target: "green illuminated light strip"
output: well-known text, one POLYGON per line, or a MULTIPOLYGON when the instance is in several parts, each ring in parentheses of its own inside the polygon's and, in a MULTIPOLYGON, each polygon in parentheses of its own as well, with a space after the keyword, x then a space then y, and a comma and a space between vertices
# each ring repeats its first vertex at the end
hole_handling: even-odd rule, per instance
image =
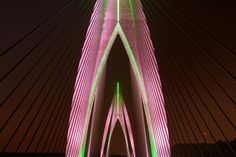
POLYGON ((151 153, 152 157, 157 157, 155 145, 154 141, 153 136, 150 136, 150 141, 151 153))
POLYGON ((95 79, 92 85, 92 87, 89 99, 88 108, 87 112, 91 110, 90 109, 93 99, 97 83, 100 75, 102 71, 107 58, 111 48, 116 38, 118 31, 118 27, 116 26, 112 34, 107 46, 104 51, 103 55, 99 64, 97 72, 95 76, 95 79))
POLYGON ((108 1, 109 0, 104 0, 104 7, 102 19, 102 24, 104 24, 104 23, 105 19, 104 21, 107 9, 108 1))
POLYGON ((131 48, 127 39, 124 33, 122 28, 119 23, 117 23, 119 30, 120 31, 118 31, 125 46, 127 52, 129 56, 134 69, 135 74, 136 74, 139 87, 140 87, 143 98, 145 114, 147 119, 148 131, 150 140, 150 144, 151 148, 152 157, 156 157, 157 156, 156 151, 155 142, 154 144, 153 135, 151 121, 149 109, 147 103, 147 98, 143 82, 141 75, 139 71, 138 66, 137 64, 131 48))
POLYGON ((120 103, 119 105, 120 101, 119 103, 120 97, 120 87, 119 82, 117 82, 116 86, 116 90, 117 94, 116 92, 116 97, 117 103, 116 101, 117 109, 117 114, 119 114, 119 109, 120 103))
POLYGON ((120 0, 117 0, 117 22, 121 21, 120 20, 120 0))
POLYGON ((136 28, 135 23, 134 9, 134 0, 129 0, 130 10, 132 18, 132 23, 133 21, 134 30, 136 28))
MULTIPOLYGON (((86 144, 88 136, 89 120, 92 116, 91 110, 92 112, 93 103, 96 97, 97 87, 108 57, 111 48, 118 34, 121 38, 124 45, 134 72, 137 83, 141 93, 144 109, 145 114, 147 122, 148 131, 151 150, 151 156, 156 157, 157 154, 152 126, 150 113, 149 111, 149 107, 146 90, 145 86, 144 81, 140 72, 141 72, 137 63, 133 51, 132 53, 132 48, 126 36, 120 24, 120 19, 122 23, 121 13, 123 4, 121 0, 116 0, 116 6, 117 4, 116 13, 117 14, 116 21, 116 25, 113 31, 107 44, 104 50, 101 57, 97 58, 98 64, 96 63, 93 79, 92 85, 91 85, 87 107, 87 111, 85 121, 82 121, 84 124, 82 141, 79 154, 80 157, 85 157, 86 153, 86 144)), ((120 93, 120 84, 118 81, 116 84, 116 93, 114 104, 117 108, 117 114, 119 115, 121 104, 122 106, 122 97, 120 93)), ((134 34, 127 34, 130 35, 134 35, 134 39, 138 40, 137 39, 136 34, 136 20, 135 9, 134 5, 137 4, 132 0, 128 0, 129 2, 131 15, 133 23, 134 30, 134 34)), ((105 18, 107 11, 108 0, 100 0, 104 2, 104 9, 100 10, 102 12, 103 10, 102 21, 102 26, 106 25, 105 18)), ((101 34, 98 34, 102 37, 99 40, 103 37, 103 27, 101 27, 101 34)), ((115 20, 115 12, 112 16, 112 20, 115 20)), ((114 27, 115 22, 111 25, 114 27)), ((130 28, 132 27, 130 20, 130 28)), ((135 51, 135 55, 139 52, 135 51)), ((115 0, 113 2, 115 7, 115 0)), ((128 19, 130 19, 130 14, 128 19)), ((113 30, 108 30, 111 31, 113 30)), ((146 43, 149 44, 151 43, 146 43)))
POLYGON ((118 33, 118 27, 116 26, 112 34, 107 46, 104 51, 103 55, 99 64, 98 69, 95 76, 90 93, 88 105, 87 109, 87 113, 86 117, 85 126, 86 130, 85 135, 84 137, 82 146, 80 150, 80 157, 84 157, 85 155, 85 151, 87 138, 88 130, 89 121, 91 114, 91 106, 93 101, 96 88, 98 81, 104 66, 106 60, 111 48, 118 33))
POLYGON ((150 141, 152 156, 152 157, 156 157, 156 149, 155 144, 153 140, 153 135, 151 127, 151 123, 150 119, 149 110, 147 106, 147 98, 143 82, 141 75, 139 71, 138 66, 137 64, 131 48, 127 39, 119 23, 117 23, 115 28, 107 45, 105 49, 100 62, 98 68, 95 78, 94 82, 93 82, 91 91, 90 93, 88 106, 87 110, 86 123, 85 121, 86 132, 84 137, 83 144, 80 151, 80 157, 84 157, 85 155, 85 151, 87 138, 88 128, 88 123, 91 113, 91 105, 93 101, 96 88, 99 77, 100 76, 104 66, 109 53, 112 46, 118 34, 120 34, 122 40, 134 69, 134 71, 136 75, 138 80, 137 80, 142 93, 144 104, 145 113, 147 117, 148 130, 150 141))
MULTIPOLYGON (((89 98, 89 99, 86 118, 85 125, 86 130, 82 146, 80 152, 80 157, 84 157, 85 155, 86 142, 87 138, 88 130, 88 125, 89 119, 91 115, 91 106, 94 99, 94 96, 98 80, 104 67, 106 61, 111 48, 118 34, 120 35, 127 52, 134 70, 135 74, 136 74, 138 83, 141 90, 142 96, 144 102, 144 106, 145 112, 147 118, 148 130, 150 141, 152 156, 152 157, 156 157, 156 151, 155 144, 153 140, 153 135, 151 127, 151 123, 149 111, 147 104, 147 98, 142 78, 137 64, 131 48, 127 39, 119 22, 117 22, 117 23, 109 41, 105 49, 99 64, 98 69, 95 76, 94 82, 93 82, 89 98)), ((119 88, 119 83, 116 85, 118 86, 117 91, 118 92, 119 88)), ((118 2, 117 1, 118 5, 119 0, 117 0, 118 2)), ((117 97, 117 101, 118 101, 118 99, 117 97)))
POLYGON ((110 146, 111 140, 112 135, 115 127, 118 122, 120 123, 122 128, 123 134, 125 138, 126 148, 128 157, 131 157, 130 148, 129 148, 127 132, 126 131, 124 125, 125 122, 120 119, 123 119, 125 117, 124 113, 121 108, 123 107, 123 104, 124 106, 122 99, 123 101, 120 91, 120 84, 121 83, 117 82, 116 87, 116 92, 114 101, 115 100, 116 100, 116 104, 113 103, 111 107, 114 109, 115 107, 117 112, 116 112, 114 117, 114 112, 111 119, 111 131, 110 129, 109 134, 107 148, 105 157, 108 157, 109 155, 110 146), (120 110, 121 110, 122 114, 121 112, 122 115, 119 114, 120 110), (123 116, 124 117, 119 117, 119 116, 123 116))
POLYGON ((128 54, 130 58, 130 60, 133 66, 134 70, 135 73, 138 78, 138 80, 141 90, 142 94, 144 98, 144 101, 147 102, 147 99, 145 89, 143 83, 143 82, 139 69, 132 51, 131 46, 130 46, 128 41, 126 37, 120 24, 118 23, 117 22, 118 30, 118 31, 120 35, 124 45, 128 54))

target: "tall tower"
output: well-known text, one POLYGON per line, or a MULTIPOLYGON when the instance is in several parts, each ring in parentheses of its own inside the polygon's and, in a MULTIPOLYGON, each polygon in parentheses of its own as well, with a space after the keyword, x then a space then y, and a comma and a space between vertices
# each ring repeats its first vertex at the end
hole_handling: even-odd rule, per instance
POLYGON ((66 150, 66 156, 71 157, 77 156, 84 157, 86 156, 88 147, 88 140, 90 123, 92 115, 92 111, 94 107, 98 92, 98 87, 101 83, 102 78, 105 77, 104 68, 112 46, 117 36, 120 36, 126 50, 134 76, 133 80, 137 86, 139 97, 144 114, 146 124, 148 147, 143 149, 150 149, 150 156, 155 157, 166 157, 170 156, 169 145, 169 138, 167 126, 167 122, 160 78, 158 72, 158 68, 154 53, 154 49, 150 37, 150 33, 146 23, 146 19, 142 10, 142 6, 140 0, 97 0, 90 22, 90 25, 88 29, 85 42, 82 50, 82 54, 78 69, 78 72, 75 85, 69 124, 67 149, 66 150))

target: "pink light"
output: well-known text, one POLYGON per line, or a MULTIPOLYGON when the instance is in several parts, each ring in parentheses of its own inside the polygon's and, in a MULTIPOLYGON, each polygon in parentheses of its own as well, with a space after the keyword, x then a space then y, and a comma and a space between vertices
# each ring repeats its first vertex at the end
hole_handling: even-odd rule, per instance
POLYGON ((128 152, 128 156, 132 157, 136 157, 135 152, 134 140, 132 130, 130 123, 129 117, 122 97, 121 96, 121 100, 118 105, 116 101, 115 101, 118 96, 116 94, 116 97, 113 97, 112 103, 110 107, 108 115, 106 121, 103 136, 102 140, 102 144, 101 148, 100 157, 103 157, 108 156, 110 144, 111 137, 116 124, 118 122, 120 123, 126 140, 126 145, 128 152), (130 149, 129 151, 130 147, 128 143, 127 141, 128 139, 131 145, 131 151, 130 149), (107 146, 105 149, 106 140, 107 141, 108 141, 107 146), (126 127, 127 125, 127 131, 126 129, 125 125, 126 127), (127 134, 128 131, 128 136, 127 134))
MULTIPOLYGON (((164 101, 161 84, 160 77, 158 73, 158 68, 154 53, 154 49, 150 37, 150 33, 147 25, 145 16, 142 10, 141 2, 138 0, 134 0, 134 5, 132 9, 130 7, 129 0, 97 0, 94 9, 86 36, 86 39, 82 50, 82 54, 78 69, 78 72, 75 85, 69 124, 68 135, 68 140, 66 152, 67 156, 72 157, 80 155, 84 157, 80 152, 85 152, 83 146, 86 142, 89 123, 91 116, 91 111, 93 107, 93 102, 96 97, 95 92, 104 67, 112 45, 114 41, 112 41, 111 38, 115 39, 117 35, 120 35, 127 51, 132 67, 138 87, 137 87, 140 91, 140 96, 143 101, 143 106, 147 120, 148 132, 150 137, 149 141, 153 141, 153 146, 150 146, 152 150, 152 154, 156 154, 160 157, 166 157, 170 156, 169 145, 169 137, 167 125, 167 120, 164 105, 164 101), (131 12, 135 14, 135 19, 132 15, 131 12), (103 4, 107 2, 107 5, 103 4), (117 19, 119 15, 119 21, 117 19)), ((126 121, 118 120, 123 126, 125 122, 129 127, 130 125, 126 109, 124 115, 126 121)), ((131 133, 129 133, 130 140, 133 141, 133 137, 131 133)), ((128 132, 131 132, 131 128, 128 128, 128 132)), ((134 149, 134 142, 131 147, 134 149)), ((133 153, 135 155, 134 150, 133 153)))

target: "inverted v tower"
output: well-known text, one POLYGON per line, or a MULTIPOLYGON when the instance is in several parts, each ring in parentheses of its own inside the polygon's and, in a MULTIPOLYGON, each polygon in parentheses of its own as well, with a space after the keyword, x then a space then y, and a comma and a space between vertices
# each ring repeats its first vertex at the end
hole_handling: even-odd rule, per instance
MULTIPOLYGON (((142 107, 146 124, 148 145, 150 152, 150 156, 155 157, 166 157, 170 156, 169 143, 169 136, 167 126, 167 121, 164 104, 164 100, 162 92, 161 82, 159 77, 158 68, 154 53, 154 49, 150 37, 150 33, 146 23, 146 19, 142 10, 142 6, 140 0, 97 0, 90 22, 82 52, 81 59, 78 68, 78 72, 75 84, 68 130, 66 154, 67 157, 77 157, 75 156, 85 157, 88 148, 87 143, 91 118, 98 91, 98 87, 104 74, 104 68, 112 46, 117 36, 119 35, 124 45, 135 77, 134 81, 136 82, 139 95, 142 102, 142 107)), ((126 135, 130 138, 131 135, 126 135)))
POLYGON ((112 100, 107 117, 104 130, 102 141, 101 149, 100 153, 100 157, 108 157, 109 155, 109 151, 111 139, 114 129, 117 123, 120 123, 123 133, 125 137, 126 146, 127 154, 128 157, 136 157, 135 152, 134 142, 132 130, 128 114, 124 101, 120 92, 120 87, 119 82, 117 82, 116 91, 115 95, 112 100))

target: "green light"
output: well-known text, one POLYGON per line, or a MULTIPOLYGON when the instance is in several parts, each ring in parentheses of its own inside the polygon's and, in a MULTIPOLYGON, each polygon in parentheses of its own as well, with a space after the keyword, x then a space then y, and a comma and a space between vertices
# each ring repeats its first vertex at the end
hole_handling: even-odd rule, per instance
MULTIPOLYGON (((121 118, 122 118, 119 112, 121 111, 122 113, 122 108, 124 104, 120 101, 123 100, 122 97, 120 90, 120 84, 118 81, 116 84, 116 91, 115 96, 116 104, 111 104, 113 105, 112 107, 116 109, 116 115, 121 118)), ((108 144, 107 149, 106 151, 106 155, 104 156, 108 157, 109 153, 111 138, 115 127, 118 122, 121 124, 121 122, 119 118, 115 120, 115 124, 116 125, 112 126, 110 133, 109 131, 108 144)), ((131 155, 129 148, 128 139, 127 134, 124 128, 125 127, 122 127, 123 134, 125 138, 126 148, 128 155, 130 157, 130 153, 131 155)), ((113 116, 111 121, 113 121, 113 117, 114 118, 113 116)), ((124 116, 124 113, 121 114, 124 116)), ((116 116, 115 118, 117 118, 116 116)), ((122 126, 124 125, 120 125, 122 126)))
MULTIPOLYGON (((81 146, 79 157, 84 157, 85 155, 85 148, 86 142, 87 141, 83 142, 82 147, 81 146)), ((87 139, 85 136, 85 141, 87 139)))
POLYGON ((133 25, 135 30, 136 30, 135 21, 134 7, 134 0, 129 0, 130 10, 132 18, 133 25))
POLYGON ((107 8, 108 0, 104 0, 104 8, 103 12, 102 23, 104 23, 104 20, 107 8))
MULTIPOLYGON (((127 52, 134 69, 134 73, 136 74, 139 87, 140 87, 144 104, 144 108, 147 119, 147 121, 149 132, 150 143, 151 147, 152 157, 156 157, 155 142, 154 144, 152 133, 151 122, 149 113, 149 109, 147 103, 147 98, 142 78, 137 64, 131 48, 121 26, 117 20, 117 23, 112 34, 106 47, 103 54, 98 67, 95 77, 90 93, 87 111, 86 120, 85 124, 86 130, 83 142, 83 144, 80 151, 80 157, 84 157, 85 155, 86 142, 87 138, 88 128, 88 123, 90 118, 91 112, 91 106, 94 99, 94 96, 97 84, 100 76, 103 69, 109 53, 112 46, 118 34, 120 35, 127 52)), ((119 82, 117 82, 117 104, 119 104, 120 91, 119 82)), ((119 4, 119 0, 117 0, 117 4, 119 4)))
POLYGON ((102 71, 107 57, 110 49, 111 49, 111 47, 114 42, 118 29, 116 26, 112 34, 107 46, 104 51, 103 55, 100 61, 97 72, 95 78, 94 83, 93 81, 92 88, 90 94, 88 106, 87 112, 89 112, 91 110, 91 106, 95 92, 96 86, 100 75, 102 71))
POLYGON ((112 34, 107 46, 104 51, 103 55, 99 64, 98 69, 96 73, 95 79, 92 85, 92 87, 90 93, 88 105, 87 110, 87 112, 85 124, 86 130, 82 146, 80 150, 80 157, 84 157, 85 155, 86 142, 87 140, 88 126, 91 113, 91 106, 93 101, 96 88, 97 84, 105 63, 107 57, 112 45, 113 44, 118 31, 118 27, 116 26, 112 34))
POLYGON ((119 104, 120 90, 120 83, 118 81, 116 85, 118 86, 116 86, 117 96, 117 104, 119 104))
POLYGON ((132 65, 133 65, 134 71, 136 74, 138 78, 138 80, 141 90, 142 94, 144 98, 144 101, 147 102, 146 94, 143 83, 140 72, 139 71, 138 66, 136 62, 135 58, 132 52, 132 50, 126 37, 124 33, 122 28, 121 27, 119 23, 116 25, 118 25, 119 33, 126 49, 130 58, 132 65))
POLYGON ((117 22, 121 21, 120 20, 120 0, 117 0, 117 22))
MULTIPOLYGON (((150 136, 150 141, 151 153, 152 157, 157 157, 156 152, 155 144, 154 143, 153 138, 154 137, 150 136)), ((150 132, 149 135, 151 135, 150 132)))
POLYGON ((152 126, 151 124, 149 108, 147 106, 147 98, 143 82, 140 72, 131 48, 127 39, 124 33, 122 28, 118 22, 117 26, 118 25, 120 35, 123 42, 125 46, 126 50, 127 51, 131 61, 132 66, 133 64, 134 71, 137 77, 138 84, 141 90, 143 98, 145 114, 147 119, 148 129, 149 127, 149 133, 150 143, 151 147, 152 157, 156 157, 156 151, 155 144, 153 140, 153 136, 151 126, 152 126))
POLYGON ((120 85, 118 81, 116 84, 116 99, 117 103, 116 101, 117 107, 117 112, 119 115, 119 107, 120 103, 119 105, 120 101, 119 103, 120 97, 120 85))

